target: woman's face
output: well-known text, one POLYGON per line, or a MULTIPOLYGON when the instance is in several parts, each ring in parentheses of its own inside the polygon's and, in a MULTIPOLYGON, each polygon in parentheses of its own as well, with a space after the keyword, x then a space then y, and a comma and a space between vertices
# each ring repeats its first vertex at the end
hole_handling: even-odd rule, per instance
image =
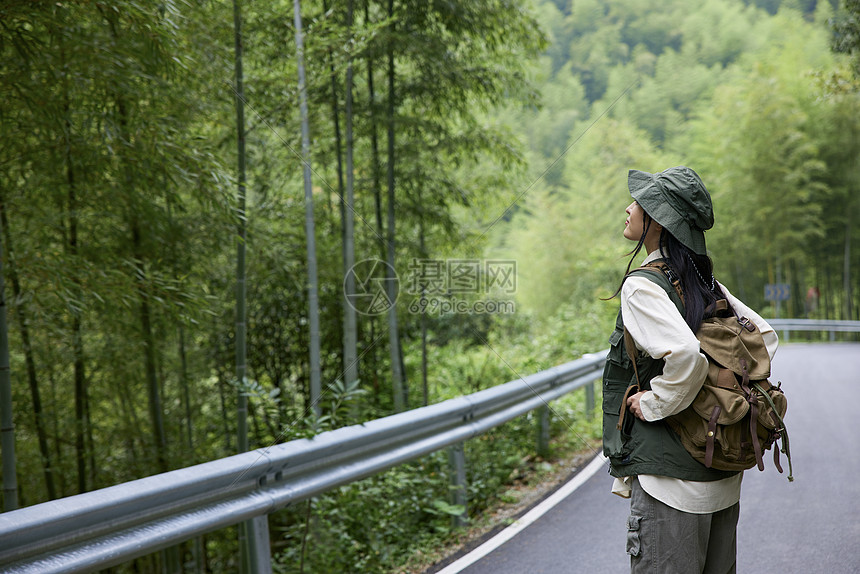
POLYGON ((623 233, 624 237, 632 241, 639 241, 644 230, 644 224, 645 212, 635 200, 625 210, 628 215, 625 224, 625 228, 623 233))
MULTIPOLYGON (((638 242, 642 236, 645 226, 645 212, 636 201, 630 204, 626 210, 628 216, 625 223, 624 237, 632 241, 638 242)), ((659 247, 662 226, 652 219, 648 228, 648 232, 644 239, 643 245, 648 253, 650 253, 659 247)))

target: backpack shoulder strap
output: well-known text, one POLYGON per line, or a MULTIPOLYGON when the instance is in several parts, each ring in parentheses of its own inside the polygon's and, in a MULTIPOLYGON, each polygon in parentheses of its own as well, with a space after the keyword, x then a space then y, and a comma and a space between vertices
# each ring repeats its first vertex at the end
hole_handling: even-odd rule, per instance
MULTIPOLYGON (((625 278, 635 275, 646 277, 659 285, 665 290, 683 317, 684 309, 684 299, 679 278, 663 260, 657 260, 631 271, 625 278)), ((632 364, 635 375, 635 382, 629 385, 623 397, 617 425, 618 430, 622 428, 627 408, 627 398, 643 388, 638 372, 637 359, 638 353, 632 336, 625 326, 624 331, 624 345, 626 353, 632 364)))
POLYGON ((678 275, 661 259, 653 261, 630 272, 627 277, 635 275, 646 277, 653 282, 661 286, 667 293, 682 315, 684 314, 684 306, 685 302, 683 290, 678 275))
MULTIPOLYGON (((680 313, 684 314, 685 297, 681 285, 679 276, 661 259, 653 261, 630 272, 628 276, 635 274, 647 277, 665 289, 670 297, 677 306, 680 313)), ((733 314, 734 310, 729 308, 728 302, 724 299, 719 299, 705 309, 705 316, 733 314)))

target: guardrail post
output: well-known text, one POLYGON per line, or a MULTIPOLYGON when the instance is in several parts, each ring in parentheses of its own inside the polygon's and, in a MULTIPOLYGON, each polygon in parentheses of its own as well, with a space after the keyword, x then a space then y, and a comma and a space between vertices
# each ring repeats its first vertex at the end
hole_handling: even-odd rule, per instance
POLYGON ((452 523, 455 528, 468 525, 468 515, 466 489, 466 479, 465 458, 463 442, 455 444, 448 448, 449 464, 451 471, 451 477, 450 481, 452 494, 453 504, 464 508, 463 512, 459 515, 452 516, 452 523))
POLYGON ((192 542, 193 569, 190 571, 196 574, 203 574, 203 558, 204 554, 203 549, 203 538, 198 536, 192 542))
POLYGON ((163 563, 162 571, 167 574, 180 574, 182 570, 180 555, 180 548, 177 546, 173 546, 166 549, 161 552, 163 563))
POLYGON ((271 555, 269 532, 268 515, 254 517, 247 522, 248 528, 247 536, 250 549, 250 566, 252 574, 272 574, 271 555))
POLYGON ((537 429, 537 454, 542 457, 548 456, 549 452, 549 409, 546 405, 541 407, 537 410, 538 414, 537 429))
POLYGON ((585 386, 586 398, 586 416, 588 420, 592 420, 594 415, 595 401, 595 383, 591 382, 585 386))
POLYGON ((835 338, 836 333, 834 330, 830 330, 829 333, 829 341, 834 342, 836 338, 836 336, 835 338))

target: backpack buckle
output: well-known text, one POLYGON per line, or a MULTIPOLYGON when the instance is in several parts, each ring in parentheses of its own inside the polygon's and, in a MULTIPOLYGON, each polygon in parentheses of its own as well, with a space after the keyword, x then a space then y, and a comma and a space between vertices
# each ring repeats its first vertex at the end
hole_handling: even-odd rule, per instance
POLYGON ((737 319, 739 324, 749 332, 754 332, 756 328, 754 323, 749 319, 745 317, 741 317, 737 319))

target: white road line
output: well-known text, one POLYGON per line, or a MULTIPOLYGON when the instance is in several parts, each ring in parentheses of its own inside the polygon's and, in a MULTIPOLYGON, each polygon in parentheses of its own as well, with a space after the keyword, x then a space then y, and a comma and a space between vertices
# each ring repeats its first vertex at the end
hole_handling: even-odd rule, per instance
POLYGON ((571 480, 504 530, 470 552, 436 573, 437 574, 457 574, 493 551, 511 539, 567 497, 583 484, 601 468, 603 468, 607 460, 602 454, 598 454, 587 467, 580 472, 571 480))

